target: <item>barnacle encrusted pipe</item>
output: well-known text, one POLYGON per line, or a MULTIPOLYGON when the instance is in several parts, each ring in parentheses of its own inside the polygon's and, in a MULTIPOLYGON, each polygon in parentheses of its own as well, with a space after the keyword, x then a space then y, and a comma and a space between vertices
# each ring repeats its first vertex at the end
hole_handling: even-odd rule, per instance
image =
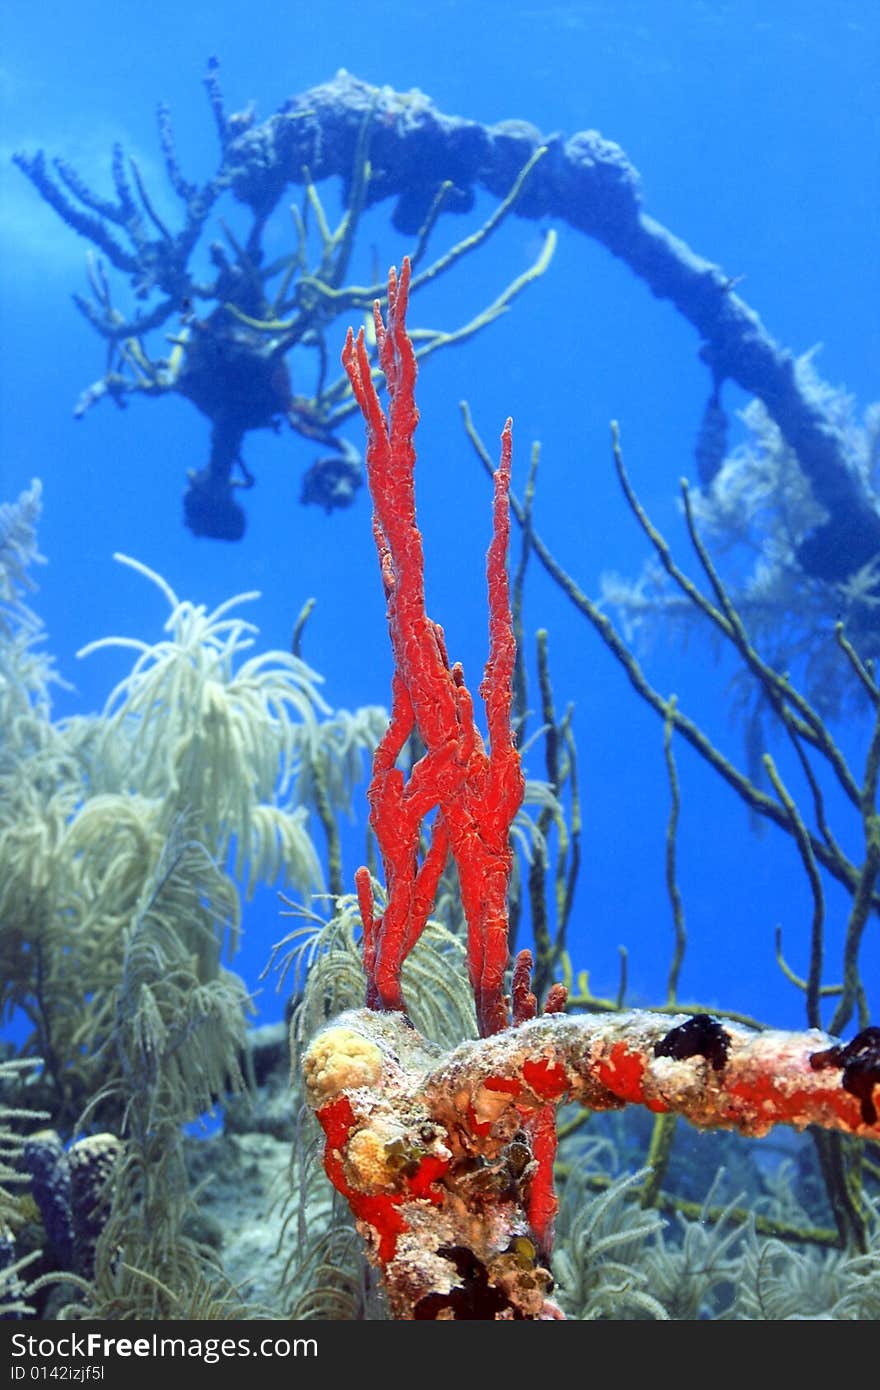
POLYGON ((542 1319, 562 1316, 553 1300, 547 1254, 530 1221, 531 1190, 542 1169, 536 1149, 542 1132, 529 1122, 559 1102, 574 1101, 599 1111, 639 1103, 656 1113, 674 1112, 701 1128, 725 1128, 760 1137, 780 1122, 801 1129, 811 1124, 880 1142, 880 1055, 869 1028, 844 1049, 822 1032, 754 1031, 703 1015, 692 1018, 637 1012, 596 1015, 544 1015, 442 1054, 418 1035, 402 1014, 363 1010, 344 1014, 314 1039, 303 1060, 306 1094, 326 1134, 325 1167, 352 1208, 372 1261, 380 1265, 393 1317, 407 1319, 542 1319))

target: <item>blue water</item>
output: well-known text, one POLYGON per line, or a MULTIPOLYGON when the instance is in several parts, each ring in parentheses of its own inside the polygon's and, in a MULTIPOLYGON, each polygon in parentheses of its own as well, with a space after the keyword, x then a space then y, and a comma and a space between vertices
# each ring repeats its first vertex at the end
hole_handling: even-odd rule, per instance
MULTIPOLYGON (((186 177, 205 180, 217 163, 216 135, 201 81, 209 55, 217 55, 228 110, 255 103, 259 119, 343 67, 369 83, 424 90, 442 111, 489 123, 520 117, 547 133, 595 128, 620 145, 641 174, 645 210, 726 272, 778 342, 799 354, 821 343, 817 370, 865 406, 878 395, 880 191, 878 176, 880 9, 850 0, 596 0, 592 3, 439 0, 431 6, 325 0, 313 7, 274 0, 129 3, 6 0, 2 25, 0 499, 11 500, 37 475, 45 486, 37 608, 69 691, 57 691, 56 714, 96 711, 126 668, 124 652, 75 659, 81 645, 110 633, 157 640, 166 611, 161 595, 111 558, 122 550, 161 572, 180 596, 211 606, 242 590, 262 591, 250 612, 266 647, 287 648, 292 621, 307 597, 317 598, 304 649, 334 707, 388 702, 391 666, 365 489, 350 510, 328 514, 298 504, 301 476, 321 451, 291 433, 249 435, 244 454, 258 482, 247 498, 248 534, 236 544, 194 538, 181 522, 185 472, 207 460, 208 424, 184 399, 135 399, 124 412, 105 402, 75 422, 76 397, 104 371, 104 347, 70 300, 85 289, 85 244, 44 203, 8 158, 16 148, 61 155, 109 195, 111 145, 120 140, 154 190, 163 186, 154 107, 169 103, 186 177)), ((553 266, 501 319, 466 345, 430 358, 420 376, 418 503, 427 554, 429 608, 475 690, 486 654, 482 567, 489 531, 489 489, 461 429, 458 402, 465 396, 493 450, 506 415, 515 418, 515 487, 522 492, 532 440, 543 442, 535 521, 544 539, 587 592, 597 595, 603 571, 637 574, 648 548, 621 497, 610 462, 609 421, 619 419, 630 473, 646 508, 691 566, 677 500, 678 477, 694 473, 693 446, 709 384, 694 330, 599 245, 563 225, 553 266)), ((616 991, 618 947, 628 947, 632 1003, 662 1000, 673 938, 663 862, 668 799, 660 726, 592 632, 534 566, 526 589, 526 634, 547 627, 557 706, 574 702, 584 820, 583 859, 569 944, 598 994, 616 991)), ((683 804, 677 858, 689 939, 679 996, 791 1026, 804 1024, 804 1000, 775 967, 774 928, 781 923, 790 964, 807 971, 811 899, 794 845, 773 828, 756 837, 741 804, 686 748, 678 750, 683 804)), ((493 240, 415 305, 411 321, 449 327, 464 321, 536 258, 541 225, 511 217, 493 240)), ((659 645, 646 660, 654 681, 738 760, 743 736, 730 718, 725 686, 734 668, 696 641, 687 650, 659 645)), ((284 931, 274 890, 264 890, 246 908, 238 969, 255 989, 272 944, 284 931)), ((355 280, 399 261, 413 243, 391 227, 387 203, 368 214, 351 271, 355 280)), ((829 891, 826 980, 838 980, 847 900, 829 891)), ((862 974, 878 1014, 880 949, 875 921, 866 935, 862 974)), ((474 228, 495 204, 483 194, 469 218, 442 219, 438 246, 474 228)), ((352 884, 366 819, 361 793, 357 824, 346 832, 346 885, 352 884)), ((853 723, 835 732, 859 760, 868 726, 853 723)), ((262 1020, 279 1016, 281 1000, 265 985, 258 999, 262 1020)), ((728 386, 724 402, 731 416, 748 398, 728 386)), ((162 214, 175 217, 173 195, 157 194, 162 214)), ((345 436, 361 447, 361 425, 350 420, 345 436)), ((844 840, 858 856, 857 827, 851 821, 844 840)), ((320 192, 338 210, 337 187, 320 192)), ((537 748, 528 771, 543 772, 537 748)))

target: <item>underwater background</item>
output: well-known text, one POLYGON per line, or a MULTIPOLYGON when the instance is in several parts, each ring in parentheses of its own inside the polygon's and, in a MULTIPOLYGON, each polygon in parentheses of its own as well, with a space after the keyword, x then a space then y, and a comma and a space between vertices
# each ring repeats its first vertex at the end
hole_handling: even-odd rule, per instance
MULTIPOLYGON (((616 3, 348 3, 120 3, 5 0, 1 27, 0 502, 12 503, 38 477, 43 485, 34 591, 24 597, 41 621, 60 681, 52 687, 52 717, 96 714, 131 667, 132 651, 108 645, 78 659, 81 648, 108 636, 160 642, 169 600, 144 574, 113 560, 118 551, 159 573, 179 598, 212 609, 239 593, 260 592, 240 613, 260 629, 252 652, 289 651, 297 614, 314 598, 300 648, 331 710, 389 705, 391 656, 365 486, 333 510, 301 502, 304 475, 327 448, 286 426, 247 433, 241 453, 255 484, 242 495, 247 530, 237 541, 195 535, 184 523, 183 490, 209 455, 209 421, 178 394, 100 401, 75 420, 74 404, 106 368, 106 347, 71 297, 89 294, 85 241, 60 219, 11 160, 16 151, 63 157, 92 189, 111 197, 113 144, 135 159, 158 215, 176 227, 180 209, 165 177, 155 115, 158 101, 169 106, 184 177, 203 183, 219 165, 217 134, 202 80, 211 60, 229 113, 254 104, 257 122, 342 68, 368 84, 423 91, 442 112, 487 124, 521 119, 547 135, 593 129, 619 146, 639 174, 643 210, 727 275, 770 335, 835 392, 865 469, 877 462, 880 332, 879 8, 857 0, 620 0, 616 3)), ((741 675, 743 664, 696 620, 678 621, 662 600, 626 610, 651 550, 614 476, 610 422, 616 420, 632 487, 683 567, 706 589, 684 522, 678 480, 700 484, 697 453, 713 388, 695 329, 598 242, 561 223, 552 262, 493 323, 427 358, 419 373, 416 496, 426 555, 427 607, 476 690, 487 651, 484 557, 490 533, 491 487, 461 424, 464 399, 493 458, 506 415, 514 422, 513 490, 523 495, 534 440, 542 445, 532 513, 536 531, 579 586, 627 633, 655 688, 699 724, 728 759, 760 776, 760 753, 769 750, 810 817, 810 796, 790 747, 741 675)), ((580 863, 566 937, 572 966, 601 998, 617 996, 622 946, 627 952, 626 1004, 647 1007, 665 1000, 675 933, 665 870, 670 797, 661 719, 636 695, 620 665, 533 559, 525 579, 523 617, 532 735, 541 727, 534 633, 546 628, 556 714, 570 705, 580 799, 580 863)), ((789 1028, 806 1027, 804 994, 777 963, 777 927, 791 972, 808 972, 813 895, 793 838, 757 818, 681 739, 673 740, 681 798, 675 866, 687 936, 677 998, 789 1028)), ((778 631, 761 629, 770 651, 790 632, 791 675, 827 697, 827 728, 860 777, 873 721, 832 633, 849 600, 827 592, 805 614, 778 608, 778 631)), ((470 320, 536 262, 551 222, 512 212, 480 246, 413 298, 409 325, 451 329, 470 320)), ((255 1024, 281 1020, 289 990, 264 973, 273 947, 289 929, 277 892, 328 916, 329 906, 280 874, 267 874, 242 907, 241 944, 231 964, 253 996, 255 1024)), ((413 249, 415 237, 392 226, 388 201, 363 212, 346 281, 370 285, 413 249)), ((755 507, 751 534, 715 533, 733 593, 747 590, 763 534, 780 541, 766 496, 742 492, 739 505, 755 507)), ((744 390, 725 380, 726 457, 774 452, 744 390)), ((366 853, 367 754, 340 823, 344 892, 366 853)), ((839 981, 850 896, 826 884, 824 983, 839 981)), ((438 217, 432 257, 483 225, 499 201, 480 189, 470 210, 438 217)), ((193 264, 208 269, 207 243, 248 232, 247 212, 227 193, 210 212, 193 264)), ((872 1020, 880 1013, 880 936, 873 918, 864 933, 859 970, 872 1020)), ((861 825, 828 779, 827 804, 846 852, 859 862, 861 825)), ((263 229, 267 255, 282 257, 292 238, 291 190, 263 229)), ((295 394, 314 391, 315 355, 299 346, 287 360, 295 394)), ((358 309, 327 328, 328 375, 335 379, 345 329, 364 320, 358 309)), ((344 213, 344 193, 337 178, 317 185, 331 225, 344 213)), ((124 274, 108 271, 114 302, 128 314, 138 305, 124 274)), ((546 777, 542 739, 536 736, 524 755, 529 777, 546 777)), ((363 427, 354 415, 337 432, 362 455, 363 427)), ((29 1029, 13 1009, 3 1035, 16 1044, 29 1029)), ((188 321, 184 304, 152 340, 188 321)), ((320 854, 325 843, 313 808, 308 828, 320 854)))

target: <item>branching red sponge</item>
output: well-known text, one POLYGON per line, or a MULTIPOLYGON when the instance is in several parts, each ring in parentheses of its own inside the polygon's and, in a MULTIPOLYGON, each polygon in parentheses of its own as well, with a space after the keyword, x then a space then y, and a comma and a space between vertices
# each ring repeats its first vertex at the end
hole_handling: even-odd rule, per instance
POLYGON ((378 400, 363 331, 347 337, 342 360, 368 427, 367 472, 374 508, 373 524, 385 592, 395 666, 390 724, 376 751, 370 788, 371 823, 383 858, 388 902, 382 917, 374 916, 369 875, 362 867, 356 880, 364 927, 369 1006, 403 1010, 399 969, 425 926, 448 852, 455 856, 468 932, 468 964, 481 1035, 497 1031, 509 1022, 503 984, 508 961, 507 897, 512 863, 509 830, 523 797, 524 782, 511 724, 512 688, 515 654, 506 563, 510 524, 511 420, 503 428, 501 461, 495 475, 492 538, 487 555, 489 654, 480 691, 485 705, 490 749, 485 750, 460 665, 449 665, 443 631, 426 613, 422 540, 416 520, 414 484, 414 434, 419 419, 414 397, 417 363, 405 323, 410 271, 406 258, 398 281, 394 269, 389 276, 387 325, 376 303, 374 314, 379 360, 390 398, 387 417, 378 400), (414 728, 426 749, 406 781, 396 761, 414 728), (429 849, 420 861, 419 846, 424 818, 436 808, 429 849))

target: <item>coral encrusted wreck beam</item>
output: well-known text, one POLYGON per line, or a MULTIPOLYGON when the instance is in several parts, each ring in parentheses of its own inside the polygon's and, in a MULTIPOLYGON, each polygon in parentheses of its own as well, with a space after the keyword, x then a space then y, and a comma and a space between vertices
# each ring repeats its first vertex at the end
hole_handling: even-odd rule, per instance
POLYGON ((748 1136, 763 1136, 778 1122, 802 1129, 811 1124, 880 1141, 880 1122, 872 1095, 880 1082, 880 1029, 867 1029, 844 1049, 821 1033, 758 1032, 700 1015, 688 1018, 642 1012, 536 1018, 443 1055, 420 1037, 402 1014, 360 1011, 342 1015, 312 1043, 303 1062, 307 1093, 327 1136, 325 1163, 330 1179, 348 1200, 373 1261, 380 1265, 393 1317, 407 1319, 542 1319, 562 1316, 550 1296, 548 1233, 539 1239, 529 1218, 529 1193, 541 1163, 529 1124, 560 1102, 573 1101, 598 1111, 640 1103, 653 1112, 681 1114, 698 1127, 736 1129, 748 1136))

